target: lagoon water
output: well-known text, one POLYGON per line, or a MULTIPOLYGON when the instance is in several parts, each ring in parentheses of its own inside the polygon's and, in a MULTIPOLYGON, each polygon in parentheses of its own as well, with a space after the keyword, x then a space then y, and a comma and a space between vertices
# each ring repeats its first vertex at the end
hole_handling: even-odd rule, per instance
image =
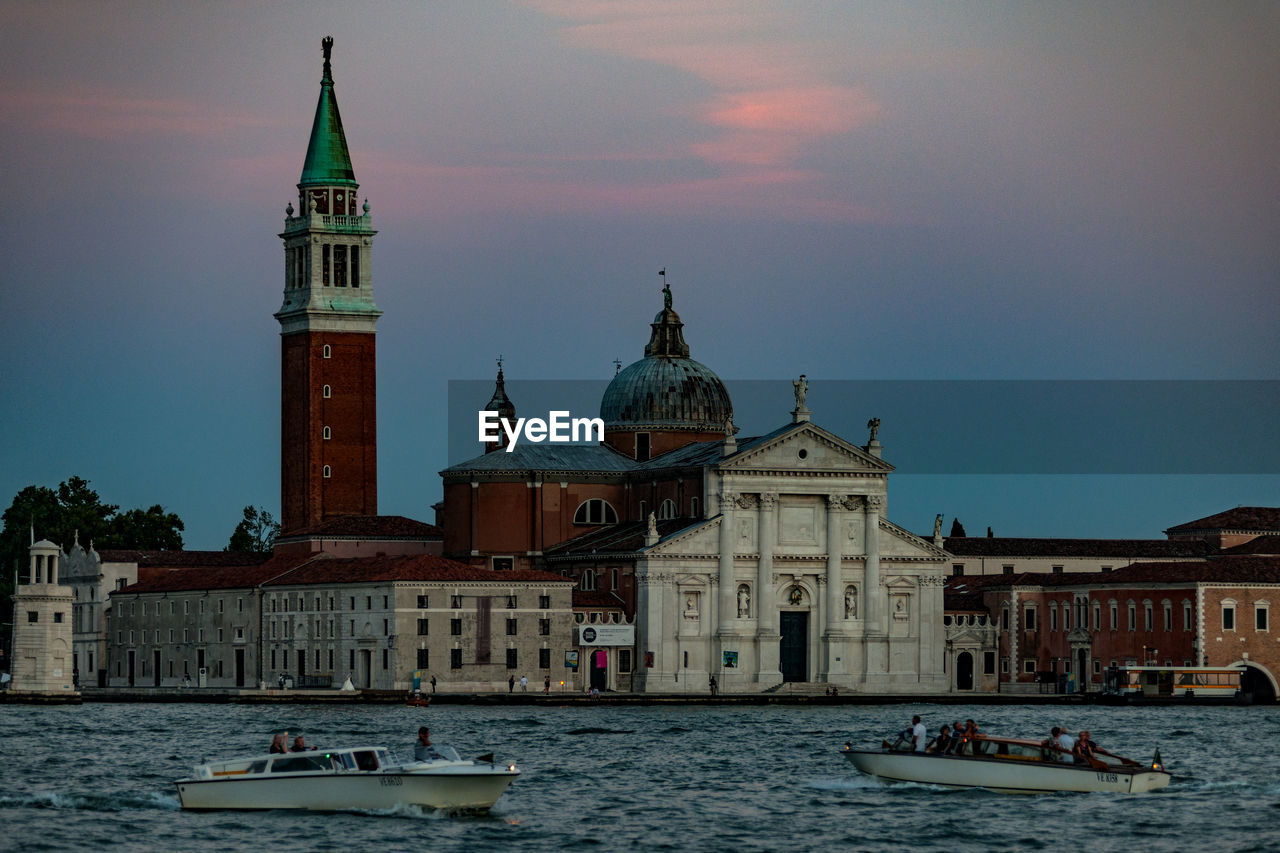
POLYGON ((7 850, 432 850, 883 850, 994 851, 1023 850, 1280 850, 1280 708, 1131 708, 1040 706, 667 706, 625 707, 457 706, 268 706, 88 703, 78 707, 0 706, 0 849, 7 850), (423 721, 432 727, 433 738, 471 756, 490 751, 518 763, 524 772, 487 816, 456 816, 408 808, 385 813, 189 813, 181 811, 172 782, 200 760, 266 751, 272 732, 287 729, 315 744, 383 744, 406 751, 423 721), (886 785, 858 774, 839 753, 846 739, 862 744, 903 728, 912 713, 922 713, 932 735, 941 722, 973 716, 990 734, 1044 735, 1052 724, 1091 729, 1103 747, 1144 760, 1156 745, 1176 779, 1166 791, 1136 796, 1081 794, 1022 797, 903 784, 886 785))

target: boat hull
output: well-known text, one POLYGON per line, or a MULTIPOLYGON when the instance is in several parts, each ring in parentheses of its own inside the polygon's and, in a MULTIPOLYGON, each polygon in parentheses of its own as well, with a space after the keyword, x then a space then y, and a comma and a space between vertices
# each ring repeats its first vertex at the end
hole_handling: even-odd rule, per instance
POLYGON ((954 788, 984 788, 1002 793, 1027 794, 1058 792, 1095 792, 1140 793, 1164 788, 1170 783, 1170 773, 1144 768, 1135 769, 1110 767, 1101 770, 1085 766, 1052 762, 1017 761, 1006 758, 942 755, 923 753, 848 749, 843 753, 860 772, 883 779, 914 782, 954 788))
POLYGON ((300 809, 327 811, 340 810, 383 810, 402 805, 410 805, 433 809, 465 811, 488 811, 519 773, 496 768, 492 772, 469 773, 431 773, 394 772, 359 774, 334 774, 202 780, 186 779, 175 783, 183 808, 189 810, 225 810, 300 809))

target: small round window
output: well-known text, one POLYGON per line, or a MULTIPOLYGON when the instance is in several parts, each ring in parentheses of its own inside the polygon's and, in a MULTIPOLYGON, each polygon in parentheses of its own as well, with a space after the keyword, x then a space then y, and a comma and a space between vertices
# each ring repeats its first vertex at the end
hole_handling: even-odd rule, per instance
POLYGON ((808 455, 808 450, 803 448, 798 451, 798 455, 801 460, 806 459, 808 455))

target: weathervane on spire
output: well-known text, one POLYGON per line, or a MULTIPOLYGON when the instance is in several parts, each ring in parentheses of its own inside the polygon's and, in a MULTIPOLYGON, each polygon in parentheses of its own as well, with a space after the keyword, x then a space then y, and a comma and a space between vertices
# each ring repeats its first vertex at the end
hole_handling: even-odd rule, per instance
POLYGON ((666 272, 664 267, 659 271, 659 275, 662 277, 664 284, 662 291, 664 295, 664 308, 668 310, 672 309, 672 295, 669 284, 666 280, 666 272))

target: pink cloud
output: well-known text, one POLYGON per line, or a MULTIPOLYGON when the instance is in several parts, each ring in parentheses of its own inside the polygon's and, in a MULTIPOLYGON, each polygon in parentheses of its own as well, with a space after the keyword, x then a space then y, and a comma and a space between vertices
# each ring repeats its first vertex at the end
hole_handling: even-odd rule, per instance
POLYGON ((135 137, 162 135, 195 136, 218 136, 238 127, 267 127, 286 126, 296 123, 270 117, 229 111, 207 104, 187 100, 126 96, 108 91, 78 94, 32 90, 0 90, 0 114, 24 127, 103 140, 120 140, 135 137))
MULTIPOLYGON (((574 48, 604 52, 663 65, 691 74, 714 90, 712 98, 686 105, 684 112, 707 129, 708 135, 684 143, 684 150, 671 152, 673 157, 696 156, 720 172, 722 177, 680 186, 681 190, 741 201, 741 187, 752 184, 751 172, 776 190, 789 188, 802 195, 822 183, 794 167, 810 145, 824 139, 851 133, 879 118, 883 108, 866 90, 834 79, 831 59, 811 44, 786 37, 785 9, 753 7, 738 0, 585 0, 528 0, 532 7, 565 21, 564 38, 574 48)), ((812 209, 825 211, 824 218, 839 209, 860 219, 868 213, 856 207, 836 207, 812 198, 812 209)))

